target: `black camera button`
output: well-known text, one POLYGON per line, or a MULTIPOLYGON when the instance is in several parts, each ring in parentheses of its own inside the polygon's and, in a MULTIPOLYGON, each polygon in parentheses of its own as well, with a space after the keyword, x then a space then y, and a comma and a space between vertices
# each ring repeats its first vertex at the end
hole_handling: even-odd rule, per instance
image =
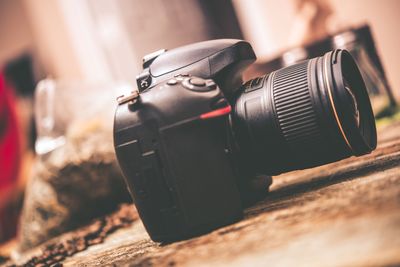
POLYGON ((191 78, 189 81, 189 83, 195 86, 202 87, 206 86, 206 81, 204 79, 198 78, 191 78))
POLYGON ((185 73, 183 74, 177 74, 173 76, 175 77, 189 77, 190 75, 185 73))
POLYGON ((182 85, 186 88, 193 91, 202 92, 207 92, 212 90, 216 88, 216 85, 210 84, 210 80, 206 80, 201 78, 188 78, 184 80, 183 79, 182 85))
POLYGON ((171 86, 178 84, 177 83, 179 82, 175 79, 171 79, 166 83, 171 86))
POLYGON ((178 81, 182 81, 186 78, 191 76, 188 74, 176 74, 178 75, 174 75, 174 78, 178 81))
POLYGON ((151 87, 150 86, 152 82, 152 77, 149 71, 149 69, 144 69, 141 74, 139 74, 136 78, 137 85, 139 89, 140 92, 143 91, 149 87, 151 87))

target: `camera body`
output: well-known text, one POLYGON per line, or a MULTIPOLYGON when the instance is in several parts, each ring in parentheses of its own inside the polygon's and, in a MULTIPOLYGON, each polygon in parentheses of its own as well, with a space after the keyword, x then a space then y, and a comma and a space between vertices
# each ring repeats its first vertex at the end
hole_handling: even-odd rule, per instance
MULTIPOLYGON (((145 56, 143 59, 143 69, 136 79, 139 93, 150 89, 162 82, 175 76, 188 74, 206 79, 212 79, 219 87, 225 96, 229 103, 234 104, 237 92, 239 92, 243 85, 242 75, 243 71, 256 60, 256 56, 250 43, 243 40, 233 39, 217 39, 190 44, 170 50, 162 49, 145 56)), ((231 131, 227 131, 228 135, 231 156, 237 178, 237 182, 241 198, 243 205, 247 206, 257 201, 267 193, 272 181, 272 177, 264 174, 257 174, 251 166, 247 166, 242 154, 237 152, 238 148, 235 143, 234 138, 231 131)))
POLYGON ((256 59, 250 44, 241 40, 222 39, 197 43, 164 52, 160 51, 145 57, 143 64, 144 70, 137 78, 139 90, 119 98, 114 123, 114 144, 118 161, 141 218, 150 236, 154 241, 169 242, 189 238, 237 221, 242 217, 242 208, 267 194, 272 175, 294 170, 308 168, 340 160, 354 155, 359 156, 369 153, 376 147, 376 129, 372 110, 364 82, 355 61, 347 51, 339 50, 331 51, 320 57, 310 59, 251 80, 242 85, 242 71, 256 59))
POLYGON ((168 51, 163 49, 147 55, 143 59, 143 70, 137 77, 137 84, 139 91, 143 91, 156 85, 163 80, 182 74, 188 74, 207 79, 213 79, 228 98, 242 85, 242 73, 248 66, 256 60, 256 56, 250 44, 246 41, 234 39, 219 39, 195 43, 173 49, 168 51))
POLYGON ((181 75, 162 82, 156 86, 139 94, 135 93, 130 96, 120 98, 115 117, 114 132, 114 142, 116 154, 130 191, 134 198, 140 216, 152 240, 165 242, 188 238, 236 221, 242 217, 242 206, 233 168, 230 160, 227 133, 231 108, 223 94, 214 81, 185 75, 181 75))

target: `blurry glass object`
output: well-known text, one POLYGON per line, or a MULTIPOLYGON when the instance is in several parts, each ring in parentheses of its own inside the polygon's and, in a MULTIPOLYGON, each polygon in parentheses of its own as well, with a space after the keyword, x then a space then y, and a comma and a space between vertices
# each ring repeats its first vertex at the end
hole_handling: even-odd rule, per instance
POLYGON ((274 0, 254 0, 250 1, 234 0, 233 1, 245 39, 249 40, 252 44, 258 57, 263 59, 270 60, 284 51, 297 47, 301 47, 307 45, 325 37, 329 34, 328 30, 331 26, 334 18, 334 10, 331 6, 331 1, 327 0, 283 0, 278 3, 274 0))
POLYGON ((19 250, 24 251, 66 231, 79 227, 94 218, 114 210, 119 203, 130 201, 126 188, 117 165, 113 149, 112 130, 113 117, 117 96, 132 89, 125 83, 81 83, 63 82, 47 79, 39 82, 35 95, 35 118, 38 134, 35 148, 38 155, 33 172, 26 189, 26 195, 21 219, 19 250))
POLYGON ((328 34, 328 22, 333 14, 333 10, 329 1, 325 0, 293 0, 295 11, 292 24, 288 38, 288 43, 289 47, 298 46, 302 46, 316 42, 318 40, 325 38, 328 34))
POLYGON ((332 37, 332 47, 335 48, 348 50, 355 59, 358 65, 366 85, 372 104, 375 115, 379 114, 389 106, 395 105, 394 97, 391 95, 391 91, 388 87, 387 82, 378 68, 373 62, 364 43, 358 36, 356 31, 349 30, 340 33, 332 37))
MULTIPOLYGON (((40 82, 37 87, 35 102, 35 106, 36 126, 38 137, 35 144, 35 150, 38 155, 43 155, 65 144, 65 137, 64 135, 67 122, 60 119, 61 114, 56 115, 56 107, 60 106, 55 104, 56 99, 55 96, 56 84, 54 80, 48 79, 40 82)), ((60 100, 65 98, 60 96, 60 100)), ((61 110, 57 110, 58 114, 61 110)))
POLYGON ((373 37, 369 25, 365 25, 355 28, 350 28, 333 35, 328 36, 325 38, 303 46, 295 47, 284 52, 280 55, 270 60, 262 62, 257 62, 250 67, 245 76, 246 80, 252 78, 274 71, 283 67, 290 66, 303 60, 320 56, 329 51, 335 49, 345 49, 349 51, 355 59, 359 67, 366 84, 372 104, 374 112, 376 118, 387 116, 396 111, 396 101, 391 88, 385 75, 385 72, 376 49, 373 37))

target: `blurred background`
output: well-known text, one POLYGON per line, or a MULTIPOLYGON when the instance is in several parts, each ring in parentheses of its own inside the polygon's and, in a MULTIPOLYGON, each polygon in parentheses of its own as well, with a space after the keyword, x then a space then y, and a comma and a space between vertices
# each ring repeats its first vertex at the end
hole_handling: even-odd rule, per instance
MULTIPOLYGON (((232 0, 184 0, 117 0, 0 0, 0 210, 0 242, 6 242, 16 235, 20 211, 29 192, 30 181, 36 162, 46 160, 34 147, 41 135, 52 136, 52 147, 47 152, 66 143, 59 136, 69 136, 69 120, 64 118, 63 132, 55 137, 54 132, 59 130, 53 121, 60 121, 57 115, 49 120, 44 113, 83 98, 90 99, 93 104, 100 95, 107 95, 107 87, 125 90, 136 87, 135 77, 141 71, 142 56, 162 48, 172 48, 194 42, 219 38, 235 38, 250 41, 259 59, 245 74, 246 79, 286 66, 307 58, 321 55, 334 48, 348 48, 358 60, 366 76, 370 77, 370 93, 378 99, 373 101, 375 114, 384 114, 387 107, 393 107, 400 98, 400 55, 399 50, 400 1, 396 0, 232 0), (48 77, 52 79, 40 85, 56 92, 52 97, 39 95, 35 105, 34 97, 38 82, 48 77), (69 91, 69 99, 62 96, 63 91, 69 91), (82 93, 90 90, 94 91, 89 97, 82 93)), ((69 107, 80 111, 84 102, 69 107)), ((112 113, 114 106, 105 104, 106 108, 112 113)), ((74 132, 73 137, 87 134, 74 132)), ((109 95, 114 102, 114 94, 109 95)), ((90 130, 97 129, 94 125, 90 130)))
POLYGON ((343 29, 368 23, 371 28, 378 51, 390 82, 394 88, 400 88, 400 76, 396 74, 400 64, 398 49, 400 42, 398 32, 400 4, 397 0, 349 0, 303 1, 287 0, 277 3, 272 0, 233 0, 204 1, 194 0, 183 1, 173 0, 166 3, 160 0, 140 1, 122 0, 118 1, 104 0, 95 1, 91 0, 55 0, 19 0, 15 1, 0 0, 0 33, 0 64, 2 65, 24 53, 29 53, 35 59, 37 79, 47 75, 63 79, 121 79, 133 81, 141 66, 141 59, 145 54, 157 50, 161 47, 170 48, 193 42, 216 38, 243 38, 251 42, 259 59, 270 60, 289 48, 301 45, 301 41, 311 42, 343 29), (313 2, 322 2, 328 7, 322 7, 325 13, 324 18, 320 19, 319 32, 308 40, 297 37, 305 33, 300 28, 298 15, 313 16, 313 2), (299 10, 297 2, 305 2, 305 6, 299 10))

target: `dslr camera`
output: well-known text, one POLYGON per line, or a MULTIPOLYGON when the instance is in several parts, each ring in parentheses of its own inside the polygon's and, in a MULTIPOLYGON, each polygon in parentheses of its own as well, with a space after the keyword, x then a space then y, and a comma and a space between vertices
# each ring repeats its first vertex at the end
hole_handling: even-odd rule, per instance
POLYGON ((254 184, 261 184, 262 192, 267 192, 270 175, 322 165, 352 156, 360 156, 371 152, 376 146, 376 129, 370 102, 362 77, 354 60, 346 50, 335 50, 318 57, 270 73, 243 83, 241 74, 257 58, 250 44, 244 40, 222 39, 196 43, 167 51, 161 50, 144 57, 142 73, 137 77, 138 90, 128 95, 119 97, 114 124, 114 145, 119 164, 124 174, 128 188, 135 201, 141 219, 152 240, 160 242, 171 242, 196 236, 240 220, 243 215, 243 207, 253 202, 260 197, 260 191, 254 184))

